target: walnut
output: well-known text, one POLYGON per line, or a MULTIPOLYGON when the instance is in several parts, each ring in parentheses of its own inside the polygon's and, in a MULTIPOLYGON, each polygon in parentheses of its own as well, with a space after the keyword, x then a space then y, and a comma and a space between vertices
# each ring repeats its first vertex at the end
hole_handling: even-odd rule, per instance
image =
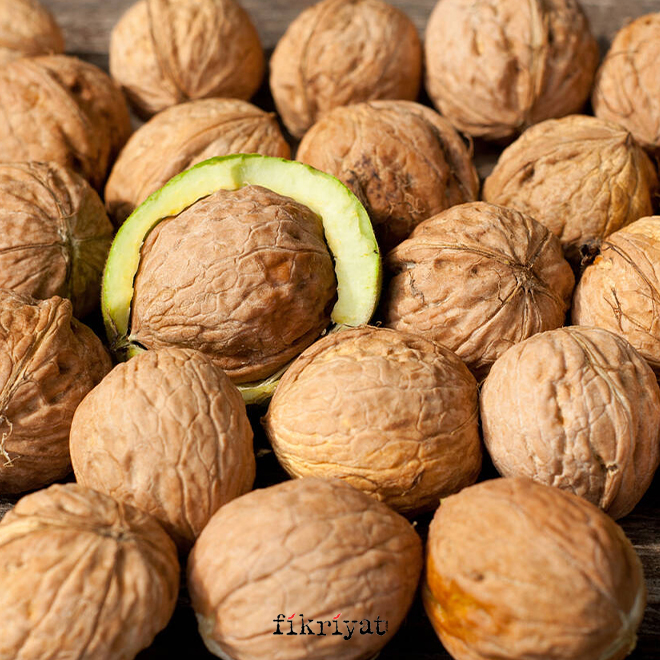
POLYGON ((156 518, 170 534, 183 552, 189 549, 214 512, 225 503, 251 489, 255 474, 255 460, 252 445, 253 435, 241 395, 225 374, 200 352, 175 348, 169 348, 144 353, 116 367, 81 403, 74 416, 70 438, 71 458, 78 483, 104 493, 147 512, 156 518))
POLYGON ((482 202, 455 206, 420 224, 409 238, 387 255, 385 264, 392 277, 383 296, 382 313, 387 326, 421 335, 454 351, 478 377, 484 376, 494 361, 511 346, 536 333, 562 326, 569 304, 575 280, 569 264, 564 260, 558 240, 543 226, 524 214, 482 202))
POLYGON ((609 51, 598 72, 592 95, 592 105, 597 116, 617 123, 626 128, 644 148, 655 153, 660 146, 660 96, 657 71, 657 61, 660 54, 660 13, 641 16, 622 28, 615 37, 609 51))
POLYGON ((567 258, 575 264, 592 254, 606 236, 635 220, 652 212, 652 198, 658 182, 656 172, 650 160, 625 129, 610 122, 587 116, 573 116, 558 120, 550 120, 531 128, 513 144, 504 151, 495 168, 484 184, 483 196, 486 201, 511 207, 528 214, 546 226, 559 237, 567 258))
POLYGON ((0 162, 52 161, 68 167, 87 179, 97 191, 101 189, 114 159, 127 139, 131 131, 128 109, 121 93, 106 74, 95 66, 72 57, 55 55, 15 60, 0 69, 0 162))
POLYGON ((179 588, 179 568, 175 546, 160 526, 149 516, 129 506, 117 503, 107 496, 74 484, 54 486, 23 498, 0 524, 0 610, 0 657, 21 660, 49 659, 54 660, 132 660, 140 650, 150 645, 157 633, 165 627, 173 612, 179 588))
POLYGON ((453 205, 476 200, 479 192, 479 180, 468 149, 451 125, 431 109, 409 101, 376 101, 335 109, 327 113, 304 137, 298 150, 297 159, 337 177, 359 197, 369 212, 381 249, 389 250, 409 236, 417 224, 453 205))
POLYGON ((235 660, 255 660, 325 658, 356 660, 373 657, 394 635, 413 601, 422 564, 420 539, 406 520, 381 503, 342 482, 303 478, 245 494, 218 510, 200 536, 188 561, 188 585, 203 639, 212 653, 235 660), (301 618, 313 634, 301 633, 301 618), (358 634, 368 629, 372 634, 358 634))
POLYGON ((377 99, 403 99, 413 101, 417 98, 421 82, 422 51, 416 28, 403 12, 379 0, 323 0, 302 12, 291 24, 277 45, 271 60, 270 87, 278 110, 288 130, 299 139, 326 112, 337 107, 377 99))
POLYGON ((598 46, 590 31, 587 20, 576 0, 497 0, 439 0, 428 22, 425 41, 426 85, 429 95, 440 112, 458 129, 472 136, 498 140, 514 137, 531 125, 550 118, 563 116, 580 111, 588 98, 598 62, 598 46))
POLYGON ((56 296, 44 301, 38 301, 11 291, 0 290, 0 494, 17 493, 38 488, 64 477, 71 471, 68 441, 73 414, 83 398, 111 368, 110 360, 100 341, 91 330, 72 317, 71 303, 56 296))
POLYGON ((260 86, 264 72, 264 56, 258 34, 247 13, 235 0, 141 0, 128 9, 112 31, 110 43, 110 69, 112 77, 121 85, 135 111, 145 119, 167 108, 190 100, 213 97, 232 97, 248 100, 260 86))
POLYGON ((576 289, 571 318, 575 324, 599 326, 622 336, 647 360, 657 375, 660 375, 660 215, 641 219, 608 237, 602 244, 600 251, 593 264, 586 268, 576 289))
POLYGON ((431 523, 427 545, 426 572, 423 594, 426 611, 446 650, 457 660, 468 660, 542 658, 546 660, 622 660, 635 647, 637 629, 645 612, 646 592, 641 562, 621 528, 592 504, 570 493, 522 478, 491 480, 468 488, 444 500, 431 523))
POLYGON ((237 153, 255 153, 286 158, 290 157, 290 148, 282 135, 275 117, 244 101, 233 99, 203 99, 172 107, 155 116, 134 133, 118 158, 109 178, 105 191, 105 198, 109 213, 118 227, 137 206, 174 176, 194 165, 211 157, 237 153))
POLYGON ((660 460, 660 391, 654 373, 645 361, 626 340, 603 329, 577 326, 562 328, 536 335, 513 347, 495 362, 481 390, 481 418, 485 444, 497 469, 504 477, 525 476, 538 482, 564 489, 586 498, 616 519, 628 515, 648 489, 660 460))
POLYGON ((280 463, 294 477, 314 476, 341 479, 401 512, 410 515, 436 508, 440 499, 475 482, 481 469, 481 446, 478 428, 478 398, 476 381, 460 359, 447 349, 416 336, 385 329, 363 327, 328 335, 307 349, 285 373, 269 407, 264 426, 280 463))
POLYGON ((51 13, 36 0, 0 0, 0 66, 18 58, 31 56, 63 53, 65 48, 64 40, 61 30, 51 13))
POLYGON ((175 217, 164 220, 150 233, 143 247, 139 269, 135 281, 131 327, 131 338, 149 349, 173 345, 198 349, 212 356, 218 365, 237 383, 254 381, 271 375, 310 345, 328 325, 336 293, 336 283, 332 259, 324 240, 321 220, 305 206, 259 186, 246 186, 236 191, 220 190, 199 201, 175 217))
POLYGON ((46 299, 55 295, 70 298, 75 316, 82 317, 97 309, 99 302, 101 277, 106 257, 112 241, 113 229, 98 195, 79 175, 56 163, 32 163, 0 164, 0 288, 9 289, 40 299, 46 299))

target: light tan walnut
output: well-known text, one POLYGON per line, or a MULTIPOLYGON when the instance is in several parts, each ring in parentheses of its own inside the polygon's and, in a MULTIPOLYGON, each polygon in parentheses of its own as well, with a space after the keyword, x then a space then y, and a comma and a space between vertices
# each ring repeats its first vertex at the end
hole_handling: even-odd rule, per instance
POLYGON ((1 660, 132 660, 140 650, 149 646, 158 632, 165 627, 173 612, 179 588, 179 568, 175 546, 160 525, 148 515, 99 493, 74 484, 56 485, 25 497, 0 522, 0 650, 1 660))
POLYGON ((413 600, 422 566, 421 541, 411 525, 388 507, 344 483, 305 478, 254 491, 227 504, 216 513, 198 539, 188 561, 188 584, 201 635, 212 654, 235 660, 271 660, 275 658, 305 660, 311 657, 329 660, 361 660, 372 657, 395 635, 413 600), (314 634, 301 634, 301 618, 314 634), (298 635, 288 635, 290 625, 298 635), (369 626, 370 634, 358 634, 369 626))

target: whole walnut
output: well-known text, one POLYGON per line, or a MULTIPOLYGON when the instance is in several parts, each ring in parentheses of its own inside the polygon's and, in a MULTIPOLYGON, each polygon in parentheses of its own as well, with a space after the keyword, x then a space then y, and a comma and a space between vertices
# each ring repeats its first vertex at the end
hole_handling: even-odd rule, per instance
POLYGON ((627 129, 644 148, 655 152, 660 146, 660 80, 657 63, 660 52, 660 12, 640 17, 622 28, 617 34, 597 74, 592 96, 592 103, 596 116, 618 123, 627 129))
POLYGON ((504 477, 521 476, 580 495, 601 508, 615 519, 625 516, 635 507, 650 485, 660 460, 660 391, 653 371, 639 354, 625 339, 600 328, 573 326, 538 334, 513 347, 495 362, 481 390, 481 417, 484 441, 495 466, 504 477))
POLYGON ((514 137, 529 126, 550 118, 563 116, 580 111, 587 100, 599 59, 598 46, 590 31, 587 20, 577 0, 438 0, 427 25, 425 40, 426 88, 436 107, 456 128, 472 136, 498 140, 514 137))
POLYGON ((383 504, 342 482, 306 478, 286 482, 242 496, 218 510, 200 536, 188 560, 188 585, 203 641, 213 654, 235 660, 255 660, 323 658, 329 660, 360 660, 373 657, 395 634, 413 601, 422 565, 421 542, 410 523, 383 504))
POLYGON ((149 235, 142 248, 139 269, 135 279, 130 338, 149 349, 173 345, 196 349, 208 354, 237 384, 269 377, 310 345, 327 328, 336 296, 336 283, 333 260, 325 243, 321 219, 306 206, 259 186, 247 186, 235 191, 220 190, 197 202, 177 216, 163 220, 149 235))
POLYGON ((0 658, 6 660, 132 660, 140 650, 149 646, 158 632, 166 626, 174 610, 179 588, 179 568, 175 546, 158 523, 146 514, 103 495, 75 484, 56 485, 23 498, 0 524, 0 607, 3 615, 0 619, 0 658))
POLYGON ((600 251, 593 264, 586 268, 576 289, 572 311, 572 319, 575 324, 599 326, 622 336, 645 358, 658 376, 660 376, 660 215, 641 219, 608 237, 602 244, 600 251))
POLYGON ((244 101, 233 99, 203 99, 172 107, 155 116, 132 135, 116 162, 105 189, 105 199, 109 214, 118 227, 137 206, 174 176, 200 162, 212 157, 240 153, 259 153, 270 156, 290 158, 290 148, 282 135, 275 117, 244 101))
POLYGON ((69 432, 75 410, 84 397, 111 369, 111 362, 100 341, 91 330, 72 317, 71 302, 56 296, 44 301, 38 301, 11 291, 0 290, 0 494, 16 493, 39 488, 65 476, 71 471, 69 448, 69 432))
POLYGON ((658 181, 655 169, 649 158, 626 130, 612 123, 593 117, 576 115, 557 120, 549 120, 531 128, 503 152, 495 168, 484 184, 483 196, 486 201, 514 208, 535 218, 559 237, 567 258, 575 264, 593 253, 606 236, 639 218, 652 212, 652 200, 658 181))
POLYGON ((72 300, 74 314, 80 318, 98 308, 100 293, 100 283, 106 257, 112 241, 113 229, 100 198, 84 179, 67 168, 55 163, 34 163, 0 164, 0 288, 10 289, 42 300, 57 295, 72 300))
POLYGON ((382 251, 389 250, 409 236, 417 224, 453 205, 476 200, 479 192, 479 179, 468 148, 450 124, 431 109, 410 101, 375 101, 332 110, 316 123, 304 137, 298 150, 297 159, 338 178, 358 196, 367 208, 382 251))
POLYGON ((112 31, 110 43, 110 73, 121 86, 135 111, 145 119, 169 107, 191 100, 212 97, 233 97, 247 100, 259 89, 264 73, 264 56, 258 34, 247 12, 234 0, 140 0, 126 11, 112 31))
POLYGON ((545 227, 522 213, 482 202, 477 202, 453 207, 421 223, 409 238, 387 255, 385 265, 391 275, 382 303, 383 318, 388 327, 421 335, 454 351, 478 377, 484 376, 494 361, 511 346, 536 333, 562 326, 569 307, 574 284, 574 276, 568 263, 564 260, 559 242, 545 227))
POLYGON ((74 415, 70 437, 71 459, 78 483, 109 495, 119 502, 125 502, 154 516, 170 534, 182 551, 188 550, 212 515, 220 506, 251 489, 255 474, 255 461, 252 444, 253 435, 241 395, 226 375, 205 356, 197 351, 169 348, 143 353, 127 362, 118 365, 85 397, 74 415))
POLYGON ((291 134, 299 138, 326 112, 336 107, 378 99, 401 99, 413 101, 417 98, 421 84, 422 50, 415 26, 403 12, 380 0, 323 0, 303 11, 291 24, 275 48, 270 65, 270 88, 279 113, 291 134))
POLYGON ((277 458, 290 475, 296 477, 312 476, 341 479, 402 513, 412 515, 437 507, 439 499, 475 482, 480 472, 482 455, 478 427, 478 397, 476 381, 462 361, 447 349, 417 336, 386 329, 366 327, 330 334, 314 344, 298 357, 282 378, 264 419, 266 431, 277 458))
POLYGON ((646 591, 640 559, 621 528, 595 506, 572 494, 522 478, 488 480, 443 500, 429 528, 423 596, 426 611, 445 648, 455 660, 520 660, 530 658, 549 660, 622 660, 636 645, 636 633, 645 611, 646 591))
POLYGON ((51 13, 36 0, 0 0, 0 66, 18 58, 31 56, 63 53, 65 48, 64 38, 58 25, 51 13))
POLYGON ((72 57, 55 55, 15 60, 0 69, 0 162, 52 161, 68 167, 87 179, 97 191, 102 188, 113 161, 130 135, 130 119, 126 103, 120 91, 106 74, 95 66, 72 57))

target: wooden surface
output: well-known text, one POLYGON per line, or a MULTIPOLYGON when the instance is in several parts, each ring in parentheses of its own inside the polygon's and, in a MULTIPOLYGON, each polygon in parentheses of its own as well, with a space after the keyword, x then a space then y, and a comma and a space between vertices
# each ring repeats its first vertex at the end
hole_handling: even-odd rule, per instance
MULTIPOLYGON (((647 608, 636 651, 630 656, 631 660, 660 660, 660 474, 649 492, 633 514, 620 522, 634 544, 644 564, 649 595, 647 608)), ((42 0, 55 14, 65 33, 68 51, 106 68, 109 34, 112 27, 133 0, 42 0)), ((169 627, 159 635, 152 647, 139 655, 139 660, 204 660, 213 658, 205 649, 197 633, 193 614, 187 602, 184 588, 179 606, 169 627)), ((442 660, 450 658, 440 645, 417 599, 403 627, 381 654, 381 660, 442 660)), ((603 53, 616 29, 626 21, 642 14, 660 10, 660 0, 582 0, 603 53)), ((303 0, 243 0, 242 4, 249 10, 259 31, 265 48, 271 51, 291 20, 305 7, 313 3, 303 0)), ((258 417, 253 417, 259 454, 256 486, 261 487, 282 480, 285 476, 268 450, 265 439, 259 431, 258 417)), ((405 11, 414 21, 421 34, 434 4, 434 0, 391 0, 393 4, 405 11)), ((487 149, 481 152, 481 173, 487 171, 497 154, 487 149)), ((272 102, 265 84, 256 101, 259 105, 271 108, 272 102)), ((417 529, 424 537, 429 519, 417 520, 417 529)), ((0 519, 13 500, 0 498, 0 519)), ((495 476, 491 466, 486 466, 482 478, 495 476)))

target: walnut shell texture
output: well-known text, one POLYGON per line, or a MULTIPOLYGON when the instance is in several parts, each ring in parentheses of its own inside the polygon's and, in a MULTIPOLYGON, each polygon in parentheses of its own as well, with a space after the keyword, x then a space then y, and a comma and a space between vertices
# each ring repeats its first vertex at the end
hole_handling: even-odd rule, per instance
POLYGON ((236 99, 202 99, 172 107, 155 116, 133 134, 117 160, 109 178, 105 191, 106 206, 115 223, 118 227, 140 203, 170 180, 174 176, 200 162, 212 157, 243 153, 258 153, 269 156, 291 158, 290 148, 282 135, 274 115, 263 111, 250 103, 236 99))
POLYGON ((598 72, 592 95, 592 103, 596 116, 618 123, 627 129, 644 148, 654 152, 660 147, 660 80, 657 64, 660 53, 660 13, 642 16, 623 27, 617 34, 598 72))
POLYGON ((573 326, 538 334, 513 347, 495 362, 481 390, 481 419, 485 444, 496 468, 505 477, 528 477, 540 483, 561 488, 586 498, 616 519, 625 516, 635 507, 650 485, 660 460, 660 391, 653 370, 625 339, 603 329, 573 326))
POLYGON ((387 255, 385 265, 392 276, 383 298, 382 313, 386 325, 395 329, 419 334, 454 351, 478 377, 484 376, 494 361, 511 346, 536 333, 560 327, 569 308, 574 282, 572 270, 563 257, 559 241, 543 226, 524 214, 482 202, 477 202, 453 207, 421 223, 409 238, 387 255))
POLYGON ((112 240, 113 229, 99 196, 82 177, 56 163, 30 163, 0 164, 0 288, 9 289, 40 299, 45 299, 56 295, 71 299, 75 316, 82 317, 97 309, 99 303, 101 275, 112 240))
POLYGON ((586 268, 576 288, 572 311, 572 321, 577 324, 602 327, 624 337, 649 363, 657 375, 660 375, 660 216, 651 216, 637 221, 610 236, 603 243, 594 263, 586 268))
POLYGON ((41 55, 59 54, 64 52, 65 46, 63 35, 57 23, 51 13, 36 0, 0 0, 0 66, 18 58, 41 55))
POLYGON ((188 585, 202 636, 208 648, 215 654, 235 660, 258 660, 323 658, 327 660, 364 660, 373 656, 395 633, 411 605, 416 590, 422 563, 421 542, 413 528, 406 520, 381 503, 342 482, 306 478, 283 483, 247 494, 222 507, 213 517, 198 539, 188 561, 188 585), (325 635, 286 636, 288 621, 282 625, 283 636, 275 636, 276 624, 271 622, 280 614, 287 616, 296 613, 296 628, 300 630, 300 618, 328 621, 325 635), (357 628, 350 640, 330 634, 331 619, 340 614, 357 628), (388 634, 358 634, 359 621, 377 619, 388 622, 388 634))
POLYGON ((71 429, 70 444, 72 462, 78 483, 104 493, 147 512, 156 518, 170 534, 182 551, 188 550, 212 515, 220 506, 251 489, 255 475, 255 461, 252 443, 253 434, 240 393, 224 373, 200 352, 175 348, 169 348, 144 353, 118 366, 85 398, 76 411, 71 429))
POLYGON ((20 59, 0 68, 0 162, 53 161, 70 168, 86 179, 98 190, 102 188, 113 161, 128 138, 131 130, 129 113, 123 95, 106 74, 95 66, 72 57, 55 55, 20 59))
POLYGON ((264 56, 258 34, 247 12, 234 0, 140 0, 127 11, 113 29, 110 42, 110 69, 112 77, 121 85, 133 107, 140 116, 147 118, 169 107, 191 100, 212 97, 233 97, 247 100, 258 90, 264 74, 264 56))
POLYGON ((409 101, 373 101, 331 110, 309 130, 298 148, 297 159, 338 178, 356 194, 366 206, 382 250, 387 251, 408 237, 417 224, 451 206, 476 200, 479 192, 479 179, 468 148, 449 122, 430 109, 409 101))
POLYGON ((426 573, 423 594, 426 611, 446 650, 457 660, 515 660, 531 658, 550 660, 622 660, 635 647, 635 634, 645 611, 646 593, 641 563, 632 545, 619 526, 592 504, 570 493, 522 478, 490 480, 468 488, 442 502, 431 523, 427 546, 426 573))
POLYGON ((149 235, 142 249, 142 256, 135 282, 130 337, 149 349, 172 345, 196 349, 208 354, 236 382, 249 382, 270 376, 310 345, 328 325, 336 294, 336 283, 333 261, 325 243, 321 219, 305 206, 259 186, 247 186, 236 191, 219 191, 196 203, 174 218, 163 220, 149 235))
POLYGON ((514 137, 531 125, 550 118, 564 116, 580 111, 588 98, 598 62, 598 47, 577 0, 438 0, 427 25, 425 42, 426 88, 438 111, 460 130, 472 136, 498 140, 514 137))
POLYGON ((624 226, 653 212, 652 198, 658 183, 656 171, 649 158, 626 130, 612 123, 593 117, 576 115, 557 120, 549 120, 531 128, 503 152, 495 168, 484 184, 483 196, 486 201, 514 208, 529 215, 546 226, 559 237, 567 257, 572 262, 579 262, 584 255, 593 252, 603 238, 624 226))
POLYGON ((56 296, 44 301, 37 301, 11 291, 0 290, 0 493, 17 493, 41 487, 65 476, 71 471, 69 448, 69 433, 74 411, 84 397, 111 369, 110 359, 100 341, 92 331, 72 317, 71 303, 56 296))
POLYGON ((179 568, 175 545, 154 519, 132 507, 117 503, 107 496, 74 484, 56 485, 23 498, 0 524, 0 605, 3 615, 0 619, 0 660, 71 660, 132 660, 140 650, 150 645, 156 635, 169 621, 175 607, 179 586, 179 568))
POLYGON ((279 461, 293 477, 339 478, 403 513, 412 515, 436 508, 441 498, 475 482, 480 472, 482 454, 478 428, 478 397, 476 381, 462 361, 447 349, 417 336, 382 328, 364 327, 327 335, 298 357, 282 378, 265 418, 265 428, 279 461))
POLYGON ((278 111, 291 134, 299 138, 326 112, 336 107, 379 99, 401 99, 413 101, 417 98, 421 83, 422 49, 415 26, 403 12, 379 0, 324 0, 303 11, 291 24, 275 48, 270 65, 270 86, 278 111))

